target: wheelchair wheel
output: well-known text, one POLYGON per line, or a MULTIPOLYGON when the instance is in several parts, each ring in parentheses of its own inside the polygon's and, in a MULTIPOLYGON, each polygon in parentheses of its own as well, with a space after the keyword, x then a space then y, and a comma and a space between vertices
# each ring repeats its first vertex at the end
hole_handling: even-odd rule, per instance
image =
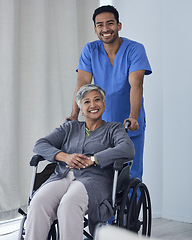
POLYGON ((118 217, 117 224, 120 227, 122 227, 134 232, 141 234, 145 236, 150 236, 151 234, 151 204, 149 192, 145 184, 141 182, 139 178, 133 178, 125 191, 124 192, 123 196, 118 213, 118 217))
POLYGON ((20 226, 18 236, 18 240, 24 240, 25 232, 25 228, 24 227, 27 216, 27 214, 20 208, 19 207, 18 212, 24 217, 21 219, 20 226))
POLYGON ((59 233, 58 220, 55 220, 52 225, 49 232, 47 239, 48 240, 59 240, 59 233))

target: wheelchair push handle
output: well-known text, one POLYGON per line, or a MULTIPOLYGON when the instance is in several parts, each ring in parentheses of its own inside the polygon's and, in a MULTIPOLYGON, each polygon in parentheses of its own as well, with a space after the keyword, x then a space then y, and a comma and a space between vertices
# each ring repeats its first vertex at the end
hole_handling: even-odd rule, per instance
POLYGON ((68 117, 65 121, 66 124, 68 122, 72 120, 69 118, 68 117))
POLYGON ((131 125, 131 121, 129 120, 128 119, 125 123, 125 126, 124 124, 126 132, 128 131, 128 127, 131 125))
MULTIPOLYGON (((127 120, 125 124, 125 128, 126 132, 128 132, 128 128, 131 124, 131 121, 129 120, 127 120)), ((69 118, 68 117, 65 121, 66 124, 68 122, 72 120, 69 118)))

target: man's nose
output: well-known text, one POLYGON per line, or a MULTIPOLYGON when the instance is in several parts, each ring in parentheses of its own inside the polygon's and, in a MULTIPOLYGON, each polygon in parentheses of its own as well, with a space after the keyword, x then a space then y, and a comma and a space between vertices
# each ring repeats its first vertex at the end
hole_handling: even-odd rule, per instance
POLYGON ((109 28, 108 29, 108 24, 104 24, 103 27, 103 31, 106 32, 107 32, 109 28))

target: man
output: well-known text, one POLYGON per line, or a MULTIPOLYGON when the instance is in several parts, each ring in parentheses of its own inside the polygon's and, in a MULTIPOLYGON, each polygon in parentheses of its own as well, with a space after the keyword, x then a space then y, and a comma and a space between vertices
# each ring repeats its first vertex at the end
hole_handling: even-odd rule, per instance
MULTIPOLYGON (((89 43, 86 44, 82 50, 77 70, 78 74, 77 84, 75 92, 76 93, 82 85, 90 83, 94 78, 94 83, 98 85, 104 89, 106 93, 106 110, 103 115, 103 120, 111 122, 120 122, 125 123, 126 120, 131 120, 131 125, 129 128, 129 134, 135 146, 135 156, 133 166, 131 172, 131 177, 138 177, 142 180, 143 168, 143 152, 144 142, 145 120, 145 115, 143 103, 143 83, 144 75, 152 74, 151 68, 146 55, 145 50, 142 44, 130 40, 119 36, 122 25, 119 21, 119 15, 117 10, 112 6, 108 5, 97 8, 93 14, 94 28, 95 32, 100 40, 89 43)), ((79 110, 74 99, 73 103, 73 107, 70 119, 74 120, 78 118, 79 110)))

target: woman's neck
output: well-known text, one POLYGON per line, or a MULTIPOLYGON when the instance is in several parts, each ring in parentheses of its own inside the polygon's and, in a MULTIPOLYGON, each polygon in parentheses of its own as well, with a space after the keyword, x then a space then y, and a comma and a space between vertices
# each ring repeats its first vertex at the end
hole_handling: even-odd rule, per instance
POLYGON ((88 121, 87 119, 86 124, 86 128, 92 131, 93 131, 103 125, 103 121, 104 120, 100 119, 96 121, 88 121))

